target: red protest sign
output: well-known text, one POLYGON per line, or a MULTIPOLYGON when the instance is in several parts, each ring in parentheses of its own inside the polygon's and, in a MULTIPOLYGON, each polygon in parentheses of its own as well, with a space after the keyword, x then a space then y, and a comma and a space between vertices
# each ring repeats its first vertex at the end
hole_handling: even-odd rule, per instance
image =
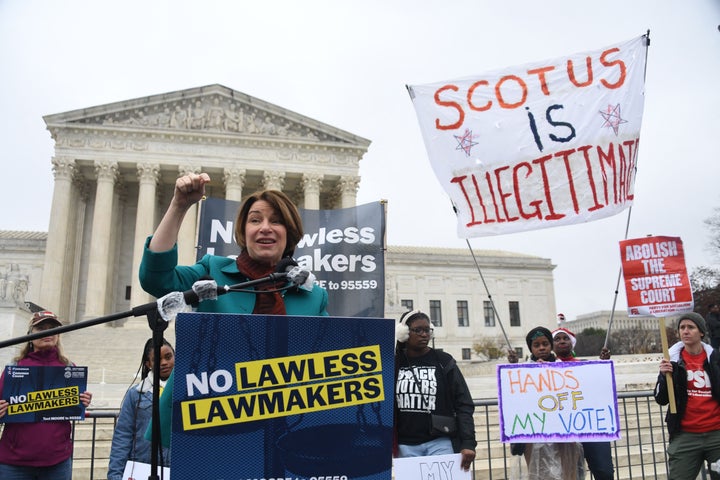
POLYGON ((679 237, 656 236, 620 241, 620 250, 627 300, 629 316, 651 316, 662 317, 668 315, 692 311, 694 306, 692 292, 685 262, 682 242, 679 237))

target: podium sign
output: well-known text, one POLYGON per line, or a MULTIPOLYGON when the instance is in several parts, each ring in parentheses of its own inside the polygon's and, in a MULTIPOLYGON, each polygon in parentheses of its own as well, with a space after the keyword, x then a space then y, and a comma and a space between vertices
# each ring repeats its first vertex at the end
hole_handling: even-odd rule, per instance
POLYGON ((387 480, 391 479, 394 376, 394 324, 393 320, 373 318, 318 317, 185 313, 179 315, 176 328, 176 357, 173 392, 172 480, 196 479, 201 471, 203 478, 365 478, 387 480))

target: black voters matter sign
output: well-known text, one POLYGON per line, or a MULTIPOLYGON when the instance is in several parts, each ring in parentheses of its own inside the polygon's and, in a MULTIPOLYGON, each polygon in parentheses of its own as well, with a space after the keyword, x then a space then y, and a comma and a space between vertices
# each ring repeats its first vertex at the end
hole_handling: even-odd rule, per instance
MULTIPOLYGON (((299 209, 303 221, 304 235, 296 247, 294 257, 300 266, 313 272, 319 285, 327 289, 329 297, 328 312, 333 316, 358 317, 384 317, 385 292, 384 271, 385 208, 383 203, 376 202, 343 209, 321 210, 299 209)), ((208 198, 201 202, 197 255, 198 260, 205 254, 236 256, 241 252, 234 240, 234 224, 241 202, 215 198, 208 198)))

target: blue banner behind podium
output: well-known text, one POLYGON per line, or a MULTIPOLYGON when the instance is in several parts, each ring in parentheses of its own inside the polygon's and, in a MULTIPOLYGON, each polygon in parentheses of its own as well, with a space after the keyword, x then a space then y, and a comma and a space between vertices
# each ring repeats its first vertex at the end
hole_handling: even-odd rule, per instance
POLYGON ((173 394, 172 480, 290 478, 294 480, 345 480, 358 479, 389 480, 391 476, 394 375, 394 321, 379 318, 313 317, 184 313, 178 316, 176 330, 176 357, 173 394))
MULTIPOLYGON (((348 208, 324 210, 300 209, 305 234, 296 247, 294 256, 299 265, 313 272, 319 285, 327 289, 329 300, 327 309, 330 315, 348 317, 383 317, 385 305, 384 255, 385 249, 385 206, 383 202, 376 202, 348 208)), ((234 222, 241 202, 209 197, 201 202, 198 235, 197 260, 206 254, 236 256, 241 252, 234 240, 234 222)))

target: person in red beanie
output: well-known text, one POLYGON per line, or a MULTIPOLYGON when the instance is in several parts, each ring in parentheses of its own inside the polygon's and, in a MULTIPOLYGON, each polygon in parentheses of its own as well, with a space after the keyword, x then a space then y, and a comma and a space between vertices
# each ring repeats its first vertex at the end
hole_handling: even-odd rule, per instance
MULTIPOLYGON (((614 477, 614 468, 612 460, 611 442, 582 442, 583 454, 593 478, 597 480, 612 480, 614 477)), ((580 361, 575 356, 574 349, 577 342, 575 334, 567 328, 561 327, 552 331, 553 345, 553 349, 559 361, 570 362, 580 361)), ((605 360, 610 358, 610 353, 607 347, 603 347, 599 358, 605 360)))

